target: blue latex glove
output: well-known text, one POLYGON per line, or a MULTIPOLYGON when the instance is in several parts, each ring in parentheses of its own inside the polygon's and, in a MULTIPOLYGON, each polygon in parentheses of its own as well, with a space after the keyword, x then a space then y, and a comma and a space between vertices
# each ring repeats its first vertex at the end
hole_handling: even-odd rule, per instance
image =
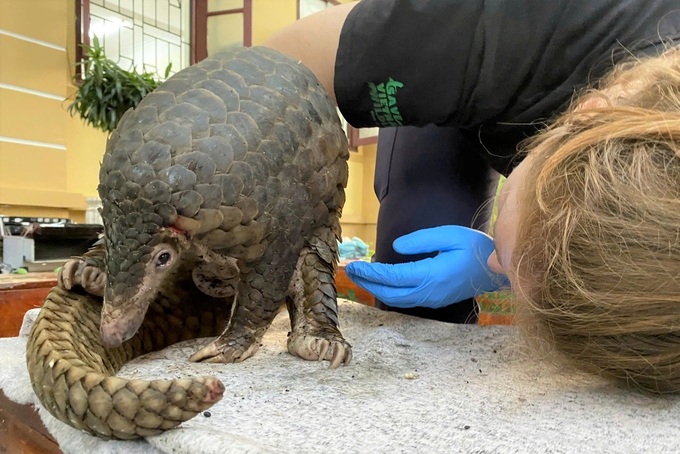
POLYGON ((505 277, 494 273, 486 266, 487 259, 494 249, 493 240, 483 232, 460 226, 442 226, 416 231, 396 239, 393 243, 394 250, 403 255, 438 252, 437 256, 418 261, 399 264, 352 262, 345 267, 347 275, 354 283, 370 292, 387 305, 401 308, 420 307, 438 308, 453 304, 488 291, 494 291, 508 282, 505 277))

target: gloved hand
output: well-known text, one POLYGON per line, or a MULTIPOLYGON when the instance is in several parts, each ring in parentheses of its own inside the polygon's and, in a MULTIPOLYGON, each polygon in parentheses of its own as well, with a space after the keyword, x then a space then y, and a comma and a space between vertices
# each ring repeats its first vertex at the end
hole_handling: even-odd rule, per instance
POLYGON ((370 263, 358 261, 348 264, 345 269, 347 275, 354 283, 370 292, 387 305, 401 308, 420 307, 438 308, 453 304, 488 291, 496 290, 507 282, 505 277, 494 273, 486 266, 487 259, 494 249, 493 240, 483 232, 460 226, 441 226, 416 231, 398 238, 393 243, 394 250, 401 254, 413 254, 439 252, 437 256, 418 261, 399 264, 370 263))

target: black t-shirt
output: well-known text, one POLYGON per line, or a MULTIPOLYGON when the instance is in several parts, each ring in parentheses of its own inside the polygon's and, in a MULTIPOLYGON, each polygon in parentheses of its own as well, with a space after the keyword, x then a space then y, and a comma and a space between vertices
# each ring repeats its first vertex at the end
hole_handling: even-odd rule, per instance
POLYGON ((664 44, 680 37, 680 0, 363 0, 352 10, 343 27, 336 61, 335 92, 341 112, 354 127, 438 124, 457 127, 477 136, 487 150, 490 163, 503 174, 508 172, 519 141, 532 134, 548 120, 565 108, 575 91, 602 76, 615 63, 631 55, 656 54, 664 50, 664 44))

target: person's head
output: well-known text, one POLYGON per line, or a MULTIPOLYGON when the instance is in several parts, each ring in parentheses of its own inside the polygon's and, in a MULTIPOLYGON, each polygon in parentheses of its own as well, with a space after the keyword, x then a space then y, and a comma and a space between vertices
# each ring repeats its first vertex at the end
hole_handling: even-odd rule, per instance
POLYGON ((554 351, 580 368, 618 379, 638 388, 658 392, 680 392, 680 49, 671 49, 661 56, 619 67, 595 89, 573 102, 573 107, 527 145, 527 157, 510 176, 501 196, 496 231, 497 253, 488 258, 491 268, 508 275, 518 300, 519 322, 530 333, 546 340, 554 351))

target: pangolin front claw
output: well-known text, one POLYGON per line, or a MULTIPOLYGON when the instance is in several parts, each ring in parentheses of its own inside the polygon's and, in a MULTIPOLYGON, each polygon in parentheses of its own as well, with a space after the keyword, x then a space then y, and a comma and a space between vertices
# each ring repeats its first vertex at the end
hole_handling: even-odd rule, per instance
POLYGON ((330 368, 336 368, 341 364, 350 364, 352 357, 352 346, 342 338, 337 336, 332 336, 330 340, 321 336, 316 336, 308 334, 296 334, 294 333, 289 336, 287 345, 289 353, 311 361, 317 361, 326 360, 330 361, 330 368))
POLYGON ((233 363, 240 362, 254 355, 259 348, 259 344, 256 342, 249 345, 241 345, 234 343, 234 345, 227 345, 233 342, 231 342, 218 338, 207 345, 192 355, 189 359, 189 361, 211 363, 233 363))
POLYGON ((80 286, 87 292, 95 296, 103 296, 104 289, 106 284, 106 278, 105 271, 96 265, 80 257, 76 257, 70 259, 63 265, 58 274, 58 285, 66 290, 70 290, 76 286, 80 286))
POLYGON ((73 277, 80 261, 80 259, 69 259, 60 269, 58 273, 58 285, 66 290, 71 290, 73 286, 73 277))

